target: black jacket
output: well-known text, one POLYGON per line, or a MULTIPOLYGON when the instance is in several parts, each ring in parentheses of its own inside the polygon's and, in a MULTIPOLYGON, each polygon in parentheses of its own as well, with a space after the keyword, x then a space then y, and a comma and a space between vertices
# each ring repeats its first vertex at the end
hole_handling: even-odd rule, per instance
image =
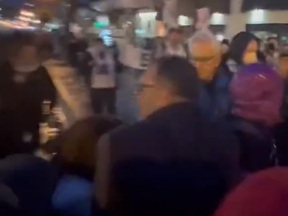
POLYGON ((52 107, 55 102, 57 93, 53 83, 45 68, 41 66, 36 71, 30 72, 25 76, 25 82, 16 82, 14 78, 16 73, 20 73, 15 71, 9 63, 5 63, 0 68, 0 144, 0 158, 11 154, 20 153, 26 153, 31 152, 37 148, 39 144, 39 124, 42 120, 42 104, 44 100, 52 101, 51 102, 52 107))
POLYGON ((162 109, 154 113, 147 119, 131 127, 125 128, 111 133, 107 143, 100 143, 98 151, 100 158, 97 165, 99 180, 97 186, 102 187, 102 178, 109 179, 108 186, 108 201, 106 208, 125 216, 134 215, 199 215, 203 216, 212 214, 234 180, 238 166, 238 147, 233 137, 221 123, 208 123, 194 104, 186 103, 180 103, 162 109), (105 158, 108 151, 109 163, 105 158), (105 177, 106 173, 109 177, 105 177))
POLYGON ((273 128, 266 127, 262 124, 256 122, 252 122, 235 116, 231 116, 229 117, 234 133, 238 140, 240 148, 240 159, 241 169, 245 172, 251 173, 260 171, 273 166, 273 161, 277 155, 273 153, 274 135, 273 128))

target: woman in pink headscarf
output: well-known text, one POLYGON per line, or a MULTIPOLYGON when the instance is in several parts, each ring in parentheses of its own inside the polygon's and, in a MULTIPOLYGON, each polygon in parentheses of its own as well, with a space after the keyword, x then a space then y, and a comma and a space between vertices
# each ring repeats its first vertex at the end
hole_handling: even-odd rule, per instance
POLYGON ((283 96, 283 81, 277 72, 266 65, 257 63, 242 67, 235 76, 230 85, 230 93, 233 101, 232 116, 233 128, 238 139, 239 139, 241 150, 241 159, 242 169, 249 172, 254 172, 268 167, 274 164, 273 158, 276 156, 276 150, 274 141, 273 130, 275 126, 281 122, 281 111, 283 96))

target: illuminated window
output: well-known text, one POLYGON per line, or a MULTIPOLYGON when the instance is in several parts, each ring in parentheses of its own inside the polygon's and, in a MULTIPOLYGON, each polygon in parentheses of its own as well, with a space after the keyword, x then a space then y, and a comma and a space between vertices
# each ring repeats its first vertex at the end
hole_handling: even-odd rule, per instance
POLYGON ((216 38, 218 41, 222 41, 224 38, 225 37, 221 34, 217 34, 216 37, 216 38))
POLYGON ((178 24, 181 26, 188 26, 192 25, 192 19, 188 18, 190 17, 180 15, 178 18, 178 24))
POLYGON ((211 17, 210 24, 215 25, 225 25, 225 15, 221 13, 213 13, 211 17))
POLYGON ((252 11, 251 12, 250 22, 255 23, 263 23, 264 21, 265 15, 265 11, 261 9, 257 9, 252 11))

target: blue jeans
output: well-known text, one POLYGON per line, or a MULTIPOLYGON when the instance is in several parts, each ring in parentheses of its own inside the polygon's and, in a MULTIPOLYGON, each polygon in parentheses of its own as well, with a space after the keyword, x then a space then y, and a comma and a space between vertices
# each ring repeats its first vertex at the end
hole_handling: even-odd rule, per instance
POLYGON ((139 81, 142 75, 143 71, 131 68, 125 68, 123 72, 117 75, 118 88, 117 95, 116 107, 117 113, 117 117, 123 121, 128 124, 133 124, 139 121, 140 117, 139 114, 139 108, 137 99, 136 94, 135 94, 137 90, 139 85, 139 81))

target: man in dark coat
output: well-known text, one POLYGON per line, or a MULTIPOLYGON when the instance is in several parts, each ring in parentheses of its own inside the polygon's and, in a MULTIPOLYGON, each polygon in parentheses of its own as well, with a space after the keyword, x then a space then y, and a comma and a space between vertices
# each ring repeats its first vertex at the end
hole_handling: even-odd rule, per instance
POLYGON ((57 92, 47 70, 40 63, 38 56, 38 51, 33 39, 33 37, 20 35, 16 37, 12 47, 11 48, 13 56, 7 61, 0 66, 0 151, 0 158, 2 158, 15 153, 31 153, 39 147, 39 125, 43 120, 43 102, 49 102, 52 107, 56 100, 57 92))
POLYGON ((102 208, 123 215, 183 215, 211 215, 231 185, 235 184, 238 168, 238 148, 233 136, 221 123, 211 123, 205 119, 197 107, 200 83, 195 68, 185 59, 178 57, 168 57, 158 60, 156 64, 149 68, 142 78, 139 91, 139 100, 141 114, 144 120, 130 127, 117 130, 103 137, 98 144, 97 152, 96 189, 97 198, 102 208))

